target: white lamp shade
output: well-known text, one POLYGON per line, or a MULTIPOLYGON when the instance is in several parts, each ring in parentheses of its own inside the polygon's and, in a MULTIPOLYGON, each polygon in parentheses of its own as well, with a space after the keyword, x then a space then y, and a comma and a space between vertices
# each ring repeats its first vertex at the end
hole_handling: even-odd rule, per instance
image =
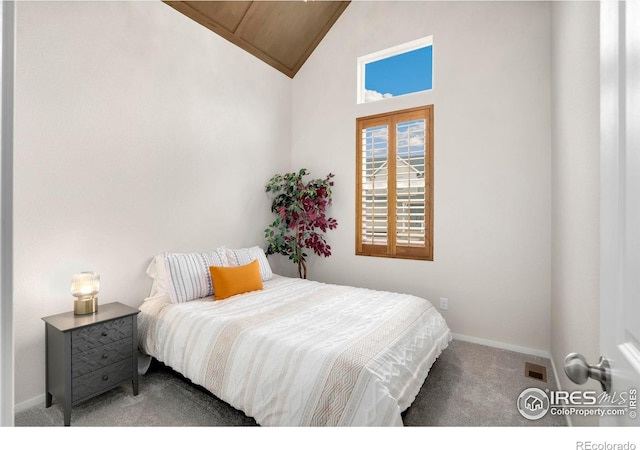
POLYGON ((93 297, 99 292, 100 278, 99 274, 95 272, 80 272, 82 273, 77 273, 72 276, 71 291, 72 295, 79 298, 86 297, 93 297))

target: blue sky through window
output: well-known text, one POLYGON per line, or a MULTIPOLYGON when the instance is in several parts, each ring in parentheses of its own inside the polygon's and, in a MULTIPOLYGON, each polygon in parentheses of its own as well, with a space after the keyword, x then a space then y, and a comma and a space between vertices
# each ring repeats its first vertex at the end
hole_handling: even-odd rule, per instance
MULTIPOLYGON (((403 158, 424 158, 425 150, 425 121, 421 119, 397 124, 396 135, 396 156, 403 158)), ((386 125, 366 128, 364 131, 363 139, 366 161, 387 159, 389 131, 386 125)))
POLYGON ((365 89, 367 93, 368 101, 432 89, 432 54, 433 46, 428 46, 365 64, 365 89))

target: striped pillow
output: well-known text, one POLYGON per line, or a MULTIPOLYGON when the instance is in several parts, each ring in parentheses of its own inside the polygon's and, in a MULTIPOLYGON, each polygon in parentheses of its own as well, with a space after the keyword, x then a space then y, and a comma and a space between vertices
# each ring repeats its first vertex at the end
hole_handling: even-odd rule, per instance
POLYGON ((226 249, 227 259, 230 266, 240 266, 248 264, 257 259, 259 264, 262 282, 272 279, 273 274, 265 253, 263 249, 257 246, 249 248, 233 249, 226 249))
POLYGON ((228 266, 225 249, 221 248, 208 253, 165 253, 164 258, 166 267, 166 271, 169 279, 168 286, 168 293, 170 298, 173 303, 181 303, 213 295, 214 289, 209 269, 210 266, 228 266))

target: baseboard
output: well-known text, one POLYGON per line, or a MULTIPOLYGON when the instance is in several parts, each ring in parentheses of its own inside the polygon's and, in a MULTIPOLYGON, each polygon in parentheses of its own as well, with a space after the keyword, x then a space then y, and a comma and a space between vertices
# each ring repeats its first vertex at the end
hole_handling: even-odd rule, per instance
POLYGON ((453 338, 462 341, 479 344, 502 349, 541 357, 551 359, 551 355, 549 351, 524 347, 505 343, 496 341, 453 333, 453 338))
POLYGON ((27 410, 44 404, 45 402, 45 394, 40 395, 33 398, 22 402, 15 405, 14 410, 15 414, 22 412, 27 410))

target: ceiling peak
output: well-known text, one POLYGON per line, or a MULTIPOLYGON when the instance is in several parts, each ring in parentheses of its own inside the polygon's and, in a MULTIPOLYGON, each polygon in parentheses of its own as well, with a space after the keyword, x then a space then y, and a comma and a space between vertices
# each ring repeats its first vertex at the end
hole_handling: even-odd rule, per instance
POLYGON ((308 1, 164 1, 168 5, 248 52, 290 77, 293 78, 349 4, 349 1, 308 1))

